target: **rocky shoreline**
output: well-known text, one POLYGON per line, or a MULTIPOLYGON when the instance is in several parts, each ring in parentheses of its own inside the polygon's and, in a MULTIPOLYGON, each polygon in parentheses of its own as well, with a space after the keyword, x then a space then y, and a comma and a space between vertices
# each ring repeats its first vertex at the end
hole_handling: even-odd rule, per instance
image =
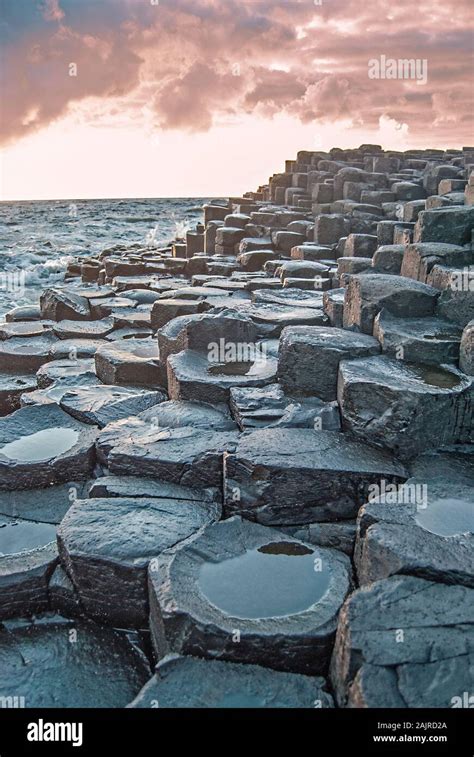
POLYGON ((3 708, 22 698, 25 707, 453 707, 474 685, 474 149, 387 151, 373 144, 352 150, 302 151, 257 191, 204 205, 204 222, 167 246, 119 245, 70 263, 64 283, 43 291, 39 305, 12 309, 0 326, 0 662, 4 674, 0 695, 3 708), (74 693, 69 682, 80 677, 74 693))

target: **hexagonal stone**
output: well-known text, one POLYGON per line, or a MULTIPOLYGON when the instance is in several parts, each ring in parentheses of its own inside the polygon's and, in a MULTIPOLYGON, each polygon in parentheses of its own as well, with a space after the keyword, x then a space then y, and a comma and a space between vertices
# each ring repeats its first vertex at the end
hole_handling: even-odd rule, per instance
POLYGON ((108 335, 114 328, 114 323, 112 318, 104 318, 97 321, 62 320, 56 323, 53 327, 53 331, 56 336, 61 339, 101 339, 108 335))
POLYGON ((275 671, 255 665, 245 665, 217 660, 203 660, 198 658, 169 655, 158 664, 155 674, 128 706, 132 708, 236 708, 307 708, 311 707, 330 708, 334 706, 332 698, 326 688, 326 681, 320 677, 311 677, 275 671))
POLYGON ((169 395, 171 399, 204 402, 227 402, 230 395, 230 389, 235 386, 262 386, 271 382, 275 379, 277 368, 277 362, 274 358, 260 354, 255 344, 242 345, 250 349, 244 350, 245 356, 248 352, 251 359, 238 361, 213 362, 208 355, 189 350, 185 350, 177 354, 170 355, 167 362, 169 395))
POLYGON ((241 437, 236 450, 225 454, 225 510, 227 514, 238 513, 249 519, 272 525, 291 525, 354 518, 359 508, 367 499, 368 486, 383 477, 392 482, 406 480, 404 467, 384 452, 357 442, 338 432, 291 428, 285 429, 258 429, 241 437))
POLYGON ((264 665, 280 670, 320 675, 327 669, 338 611, 350 586, 350 562, 346 556, 332 550, 316 549, 274 530, 235 517, 210 526, 196 539, 161 555, 149 568, 150 610, 150 624, 153 642, 158 659, 170 652, 264 665))
POLYGON ((0 341, 0 370, 7 372, 34 373, 44 364, 50 360, 50 351, 53 345, 57 342, 57 338, 51 333, 47 333, 37 337, 13 337, 7 340, 0 341))
POLYGON ((377 316, 374 322, 374 335, 379 341, 382 347, 382 351, 390 356, 410 362, 417 362, 429 364, 456 363, 459 357, 459 349, 461 338, 461 329, 456 325, 444 319, 435 317, 419 318, 404 318, 394 316, 383 309, 377 316))
POLYGON ((347 599, 341 612, 331 666, 331 679, 339 706, 399 708, 433 707, 446 708, 453 706, 453 697, 462 697, 462 691, 472 691, 473 644, 474 640, 474 590, 461 586, 448 586, 409 576, 396 576, 375 583, 354 593, 347 599))
POLYGON ((339 366, 338 401, 341 409, 343 429, 371 443, 391 450, 401 459, 409 459, 425 450, 447 444, 470 442, 473 432, 473 380, 452 366, 437 366, 409 363, 382 356, 350 361, 342 361, 339 366))
POLYGON ((35 375, 0 374, 0 416, 4 416, 9 414, 20 408, 21 404, 21 397, 23 393, 33 391, 37 388, 35 375))
POLYGON ((68 481, 72 478, 85 477, 94 465, 95 454, 94 445, 97 430, 79 423, 53 404, 41 406, 34 406, 23 408, 0 420, 0 490, 28 489, 68 481))
POLYGON ((474 498, 471 487, 457 485, 453 491, 453 481, 442 484, 427 480, 412 478, 401 486, 370 500, 359 512, 355 561, 360 585, 399 573, 414 575, 431 580, 447 583, 458 583, 474 588, 474 498))
POLYGON ((40 389, 44 389, 52 386, 55 384, 84 385, 83 384, 97 383, 97 377, 94 370, 95 366, 93 359, 73 359, 52 360, 40 368, 36 374, 37 384, 40 389))
POLYGON ((166 368, 160 360, 158 345, 155 340, 130 339, 117 342, 109 343, 99 348, 95 354, 95 368, 98 378, 105 384, 122 384, 130 386, 144 385, 151 387, 166 386, 166 368))
POLYGON ((221 515, 219 506, 209 501, 198 502, 183 500, 129 497, 125 498, 100 498, 75 501, 58 528, 58 544, 61 561, 74 585, 86 612, 102 622, 125 627, 140 627, 146 625, 148 608, 146 584, 146 574, 148 563, 163 551, 194 535, 221 515))
POLYGON ((235 447, 238 436, 237 432, 229 431, 210 430, 197 426, 181 426, 173 428, 162 428, 155 423, 151 415, 147 421, 144 417, 126 419, 106 427, 99 436, 97 442, 98 455, 114 475, 148 476, 192 487, 222 486, 222 463, 224 451, 235 447))
POLYGON ((349 357, 376 355, 380 352, 380 346, 376 339, 367 335, 355 333, 332 327, 316 327, 296 326, 285 328, 281 334, 278 367, 279 380, 286 392, 295 394, 314 395, 326 401, 336 400, 337 394, 337 382, 339 361, 349 357))
POLYGON ((90 320, 91 316, 89 302, 82 294, 77 292, 56 288, 51 289, 46 289, 41 295, 40 299, 41 317, 55 321, 70 320, 90 320))
POLYGON ((47 583, 49 577, 57 560, 56 529, 54 525, 8 517, 0 515, 0 620, 21 615, 30 615, 48 609, 47 583))
POLYGON ((178 317, 169 322, 158 332, 158 342, 161 359, 165 361, 170 354, 175 354, 188 349, 207 353, 213 343, 218 343, 221 339, 235 343, 254 343, 257 338, 257 328, 251 319, 244 314, 225 309, 219 313, 203 313, 178 317))
POLYGON ((421 212, 416 223, 414 237, 414 242, 448 242, 453 244, 462 245, 470 241, 472 229, 474 225, 474 207, 457 207, 440 208, 435 210, 426 210, 421 212))
POLYGON ((423 282, 427 283, 428 276, 435 265, 450 266, 457 266, 462 267, 472 262, 472 253, 468 250, 458 245, 448 244, 444 240, 437 242, 414 243, 407 246, 404 253, 401 271, 402 276, 408 277, 423 282))
POLYGON ((248 388, 236 387, 231 389, 229 404, 233 416, 241 430, 269 427, 291 427, 314 428, 319 422, 321 428, 325 430, 337 430, 341 427, 337 403, 325 403, 317 398, 297 398, 285 395, 279 384, 271 384, 262 388, 248 388))
POLYGON ((44 523, 58 524, 62 519, 74 500, 86 497, 92 482, 88 480, 70 481, 57 485, 50 485, 45 488, 7 491, 0 491, 0 515, 5 515, 14 518, 20 517, 31 521, 38 521, 44 523))
POLYGON ((354 328, 366 334, 372 334, 375 316, 384 308, 393 314, 405 317, 421 317, 434 315, 439 292, 430 286, 404 277, 384 274, 361 274, 351 276, 348 281, 345 295, 343 320, 344 328, 354 328))
POLYGON ((33 621, 15 620, 5 622, 0 628, 0 663, 2 671, 0 695, 22 703, 16 705, 30 708, 113 707, 122 708, 136 696, 151 674, 146 659, 132 635, 101 627, 92 622, 83 620, 67 620, 57 615, 51 616, 47 615, 33 621))
POLYGON ((61 408, 78 420, 84 423, 94 424, 102 428, 109 423, 138 414, 166 400, 167 396, 162 392, 119 386, 100 384, 102 385, 79 387, 71 387, 62 396, 59 402, 61 408))

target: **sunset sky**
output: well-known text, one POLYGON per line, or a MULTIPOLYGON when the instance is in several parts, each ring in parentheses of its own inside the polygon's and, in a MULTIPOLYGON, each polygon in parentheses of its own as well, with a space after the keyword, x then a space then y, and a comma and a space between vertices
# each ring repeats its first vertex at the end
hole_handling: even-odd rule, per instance
POLYGON ((257 188, 301 149, 326 150, 332 147, 354 147, 364 142, 377 142, 387 149, 406 149, 414 147, 459 147, 474 143, 473 120, 472 0, 371 0, 367 2, 347 0, 231 0, 0 0, 1 85, 1 199, 46 199, 106 197, 221 196, 257 188), (428 81, 373 79, 368 77, 368 61, 382 57, 427 60, 428 81))

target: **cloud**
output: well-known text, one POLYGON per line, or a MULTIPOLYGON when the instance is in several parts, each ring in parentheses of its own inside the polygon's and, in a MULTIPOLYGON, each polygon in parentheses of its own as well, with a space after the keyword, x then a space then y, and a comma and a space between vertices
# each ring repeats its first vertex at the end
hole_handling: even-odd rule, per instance
POLYGON ((0 137, 3 142, 12 142, 55 121, 83 103, 84 117, 93 122, 97 112, 116 109, 119 122, 141 120, 145 111, 159 129, 203 132, 224 119, 250 113, 269 119, 280 113, 289 114, 304 123, 342 120, 377 129, 381 118, 404 125, 412 135, 427 135, 430 128, 438 135, 469 141, 469 120, 472 116, 470 43, 472 26, 470 0, 418 0, 415 24, 412 0, 374 0, 370 4, 352 0, 324 0, 320 7, 308 0, 162 0, 156 5, 147 0, 37 0, 27 12, 20 15, 17 0, 3 0, 5 11, 0 33, 5 43, 1 85, 3 110, 0 137), (422 86, 407 80, 376 80, 368 78, 368 61, 381 55, 393 58, 419 58, 428 60, 428 82, 422 86), (70 63, 77 65, 77 76, 70 76, 70 63))

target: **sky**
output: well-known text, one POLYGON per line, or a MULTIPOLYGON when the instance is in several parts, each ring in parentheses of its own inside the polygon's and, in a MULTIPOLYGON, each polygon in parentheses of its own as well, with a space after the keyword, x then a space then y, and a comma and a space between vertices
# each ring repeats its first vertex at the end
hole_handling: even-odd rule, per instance
POLYGON ((354 147, 369 142, 394 150, 431 147, 459 148, 473 143, 473 39, 474 17, 472 0, 369 0, 63 0, 0 0, 0 146, 0 200, 116 197, 187 197, 237 195, 265 183, 270 175, 284 169, 284 159, 294 159, 298 150, 328 150, 332 147, 354 147), (388 78, 390 61, 417 59, 422 78, 388 78), (375 59, 378 79, 368 75, 375 59))

